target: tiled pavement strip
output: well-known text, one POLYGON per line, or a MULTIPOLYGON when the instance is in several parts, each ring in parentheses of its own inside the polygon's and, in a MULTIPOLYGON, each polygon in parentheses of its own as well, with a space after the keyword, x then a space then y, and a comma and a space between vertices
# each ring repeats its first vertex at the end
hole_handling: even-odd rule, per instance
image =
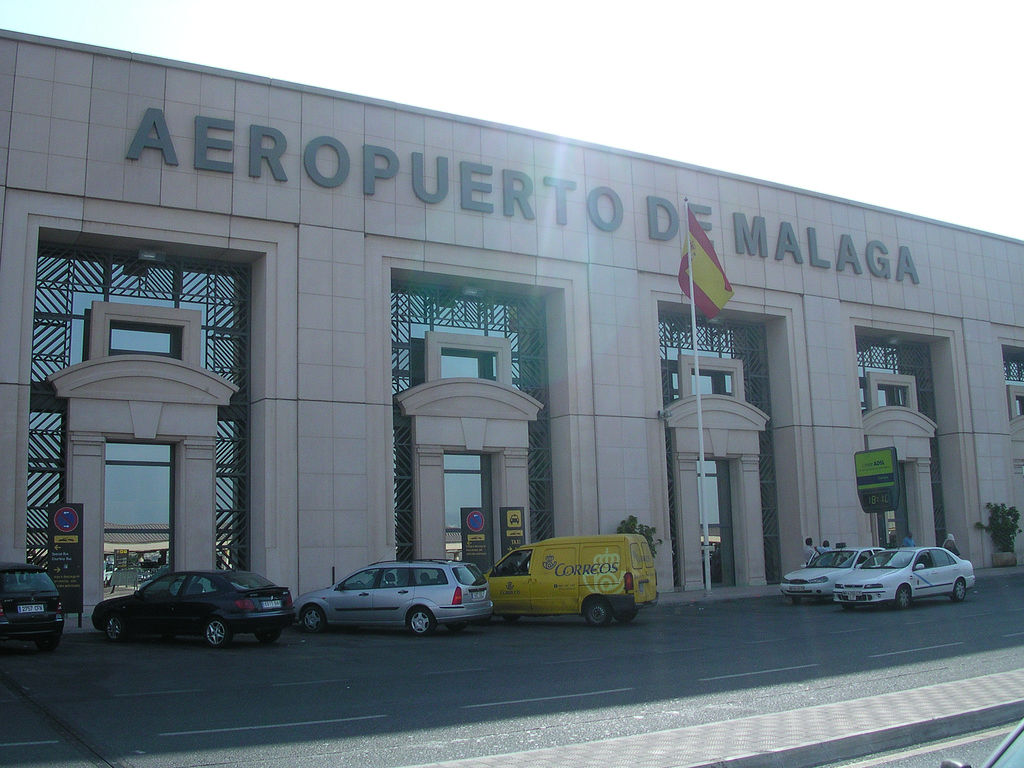
POLYGON ((550 768, 554 766, 600 766, 604 768, 758 768, 763 767, 804 768, 969 731, 1004 724, 1024 715, 1024 669, 860 699, 646 734, 530 751, 429 764, 418 768, 483 768, 514 765, 518 768, 550 768), (914 741, 908 741, 908 730, 912 729, 914 741))
MULTIPOLYGON (((1024 668, 882 695, 657 732, 543 749, 427 764, 415 768, 495 768, 513 765, 517 768, 541 768, 587 766, 615 768, 805 768, 1010 723, 1024 716, 1024 668)), ((777 595, 777 586, 720 591, 717 599, 777 595)), ((679 597, 666 595, 666 602, 677 602, 679 597)))

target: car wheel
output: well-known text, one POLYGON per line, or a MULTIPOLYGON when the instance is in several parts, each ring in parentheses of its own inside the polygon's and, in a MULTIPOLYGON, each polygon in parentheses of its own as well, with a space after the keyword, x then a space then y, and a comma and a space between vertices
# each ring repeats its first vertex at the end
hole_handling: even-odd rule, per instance
POLYGON ((629 623, 638 615, 638 611, 634 610, 635 611, 627 611, 616 615, 615 618, 618 622, 623 623, 629 623))
POLYGON ((510 623, 514 623, 519 620, 521 616, 517 614, 503 614, 502 617, 506 622, 510 623))
POLYGON ((259 643, 264 644, 274 643, 280 636, 283 630, 279 629, 275 629, 273 630, 269 630, 257 632, 256 631, 255 636, 259 643))
POLYGON ((406 619, 407 626, 416 636, 424 636, 432 633, 436 628, 436 620, 432 613, 426 608, 418 606, 410 610, 406 619))
POLYGON ((952 591, 950 595, 950 599, 955 602, 960 602, 964 600, 967 592, 966 583, 963 578, 958 578, 954 583, 952 591))
POLYGON ((222 648, 228 645, 232 639, 232 631, 226 622, 222 619, 218 617, 214 617, 207 622, 204 631, 203 636, 207 644, 213 648, 222 648))
POLYGON ((446 625, 449 631, 454 632, 460 632, 468 626, 468 622, 454 622, 446 625))
POLYGON ((798 605, 802 602, 802 597, 800 596, 792 595, 794 596, 790 596, 791 603, 794 605, 798 605))
POLYGON ((326 617, 322 609, 315 605, 307 605, 301 610, 299 620, 301 626, 304 631, 312 633, 322 632, 326 627, 326 617))
POLYGON ((591 597, 585 603, 582 610, 583 615, 587 623, 592 626, 605 626, 611 622, 612 618, 612 613, 607 600, 602 597, 591 597))
POLYGON ((125 640, 128 634, 125 620, 119 615, 114 614, 107 617, 104 625, 104 629, 106 636, 109 640, 117 642, 125 640))
POLYGON ((56 649, 61 641, 61 634, 55 634, 48 637, 36 640, 35 643, 38 650, 43 651, 52 651, 56 649))
POLYGON ((912 596, 911 589, 908 585, 904 584, 897 589, 894 602, 896 608, 901 610, 909 608, 912 603, 912 596))

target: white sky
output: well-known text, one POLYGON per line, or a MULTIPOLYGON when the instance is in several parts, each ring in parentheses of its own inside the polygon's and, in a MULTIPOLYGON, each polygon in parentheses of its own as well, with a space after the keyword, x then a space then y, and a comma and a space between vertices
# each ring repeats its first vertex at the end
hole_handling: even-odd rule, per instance
POLYGON ((1024 204, 1017 186, 1024 181, 1024 154, 1020 151, 1022 80, 1019 34, 1024 25, 1024 4, 1018 1, 814 0, 809 2, 718 0, 601 0, 431 1, 235 2, 228 0, 0 0, 0 28, 235 70, 513 125, 753 177, 1024 239, 1024 204))

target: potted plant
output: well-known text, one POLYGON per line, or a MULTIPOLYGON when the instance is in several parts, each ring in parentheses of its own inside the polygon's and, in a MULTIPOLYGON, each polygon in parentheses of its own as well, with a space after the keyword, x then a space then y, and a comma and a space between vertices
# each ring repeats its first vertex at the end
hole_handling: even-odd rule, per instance
POLYGON ((977 522, 976 527, 987 531, 991 536, 995 550, 993 554, 993 566, 997 567, 1017 565, 1014 549, 1016 535, 1022 531, 1019 526, 1020 512, 1013 506, 1008 506, 1003 503, 987 502, 986 507, 989 512, 989 521, 987 525, 977 522))
POLYGON ((635 515, 630 515, 625 519, 619 522, 616 533, 633 533, 642 535, 647 539, 651 552, 652 556, 656 555, 656 544, 662 543, 661 538, 655 538, 656 532, 655 527, 640 523, 635 515))

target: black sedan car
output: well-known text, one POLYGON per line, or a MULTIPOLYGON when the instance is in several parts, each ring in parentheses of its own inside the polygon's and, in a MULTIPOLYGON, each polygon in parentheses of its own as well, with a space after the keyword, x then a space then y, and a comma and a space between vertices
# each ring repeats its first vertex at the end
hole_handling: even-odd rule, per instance
POLYGON ((50 651, 55 649, 60 642, 64 627, 64 612, 59 592, 44 568, 36 565, 4 562, 0 564, 0 640, 14 639, 34 642, 39 650, 50 651))
POLYGON ((219 648, 228 645, 236 633, 252 633, 260 643, 273 643, 294 619, 291 594, 288 588, 277 586, 262 576, 250 571, 184 571, 167 573, 150 581, 131 595, 109 599, 97 604, 91 617, 94 627, 104 632, 109 640, 120 641, 134 635, 158 635, 168 638, 178 635, 201 635, 209 646, 219 648))

